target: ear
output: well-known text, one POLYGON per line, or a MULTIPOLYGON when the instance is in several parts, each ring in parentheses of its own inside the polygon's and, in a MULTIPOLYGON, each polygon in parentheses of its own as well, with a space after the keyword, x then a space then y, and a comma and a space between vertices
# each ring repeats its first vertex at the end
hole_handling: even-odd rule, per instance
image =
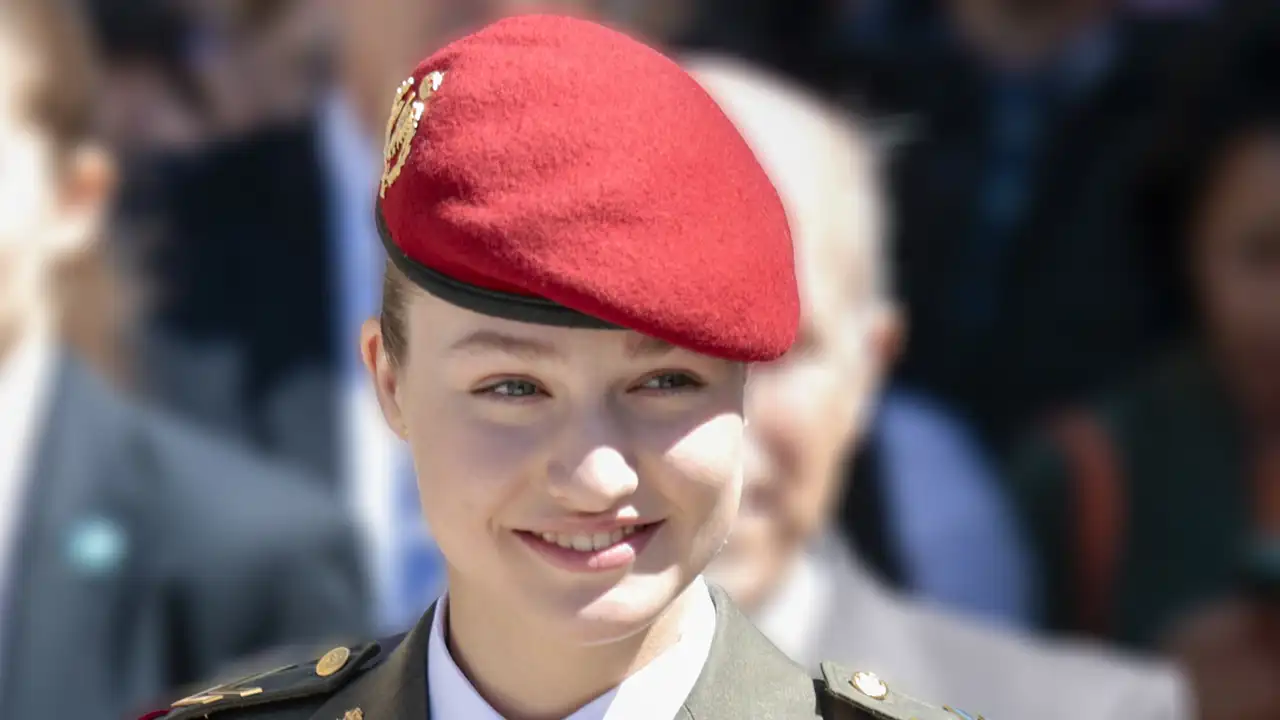
POLYGON ((61 212, 59 221, 52 238, 54 254, 60 258, 70 258, 84 254, 99 238, 100 233, 107 223, 107 218, 117 185, 117 171, 113 159, 104 148, 94 145, 85 145, 74 150, 67 161, 60 197, 61 212))
POLYGON ((407 439, 407 431, 398 401, 398 371, 386 350, 380 322, 376 317, 365 321, 362 326, 360 338, 360 351, 363 362, 375 388, 378 402, 385 421, 392 431, 402 439, 407 439))

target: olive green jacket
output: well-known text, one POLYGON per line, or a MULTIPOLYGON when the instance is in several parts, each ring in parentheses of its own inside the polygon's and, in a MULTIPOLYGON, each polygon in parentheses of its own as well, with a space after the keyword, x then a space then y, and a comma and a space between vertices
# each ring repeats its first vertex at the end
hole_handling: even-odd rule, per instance
MULTIPOLYGON (((780 652, 735 608, 721 589, 711 588, 716 612, 716 630, 708 660, 675 720, 740 720, 757 718, 775 720, 978 720, 962 712, 931 707, 883 686, 872 674, 850 672, 831 664, 822 664, 823 679, 815 679, 780 652)), ((388 641, 335 649, 319 659, 232 682, 179 701, 167 714, 151 716, 174 720, 209 717, 215 720, 428 720, 430 703, 425 663, 434 605, 407 635, 388 641)))

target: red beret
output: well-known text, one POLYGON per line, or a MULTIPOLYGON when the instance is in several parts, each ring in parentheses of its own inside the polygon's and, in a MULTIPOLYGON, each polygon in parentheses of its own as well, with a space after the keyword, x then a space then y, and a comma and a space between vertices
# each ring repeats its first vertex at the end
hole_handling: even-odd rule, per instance
POLYGON ((453 43, 423 61, 399 89, 388 125, 378 217, 379 229, 391 258, 418 285, 451 303, 493 316, 559 326, 628 328, 704 354, 740 361, 769 361, 785 353, 795 338, 799 307, 788 222, 775 189, 736 128, 699 84, 670 59, 619 32, 582 20, 551 16, 508 17, 453 43))

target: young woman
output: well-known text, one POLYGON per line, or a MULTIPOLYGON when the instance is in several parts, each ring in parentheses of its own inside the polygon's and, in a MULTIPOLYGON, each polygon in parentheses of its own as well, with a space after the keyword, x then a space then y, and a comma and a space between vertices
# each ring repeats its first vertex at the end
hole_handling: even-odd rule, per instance
POLYGON ((448 591, 405 638, 336 650, 319 660, 181 700, 175 718, 225 711, 231 718, 460 718, 666 718, 965 717, 930 708, 892 691, 876 676, 828 668, 817 683, 769 644, 700 574, 726 541, 738 509, 743 477, 743 396, 749 362, 775 360, 789 349, 797 328, 798 300, 787 220, 774 189, 737 131, 698 84, 670 60, 621 34, 581 20, 521 16, 498 22, 424 60, 394 95, 378 207, 379 228, 390 259, 381 318, 366 324, 360 346, 388 423, 407 442, 417 467, 422 511, 448 563, 448 591))

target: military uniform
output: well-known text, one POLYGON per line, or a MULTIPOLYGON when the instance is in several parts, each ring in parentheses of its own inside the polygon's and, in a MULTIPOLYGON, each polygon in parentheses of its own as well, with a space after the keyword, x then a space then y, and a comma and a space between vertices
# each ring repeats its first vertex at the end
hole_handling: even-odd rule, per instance
MULTIPOLYGON (((673 61, 618 32, 585 21, 549 16, 507 18, 449 45, 422 62, 394 94, 375 220, 388 257, 411 282, 441 300, 483 315, 548 326, 631 330, 704 355, 740 363, 776 360, 795 342, 800 305, 787 217, 775 190, 738 131, 705 91, 673 61)), ((823 679, 816 681, 774 647, 737 611, 722 591, 711 588, 707 619, 714 615, 714 628, 700 665, 681 666, 679 676, 692 684, 676 716, 690 720, 773 718, 973 719, 959 711, 930 707, 892 690, 874 676, 823 664, 823 679)), ((433 694, 429 663, 434 607, 403 637, 330 651, 322 657, 226 684, 181 700, 164 716, 168 720, 191 718, 286 720, 422 720, 431 714, 433 694)))
MULTIPOLYGON (((425 659, 434 606, 409 634, 350 648, 336 648, 323 656, 257 676, 248 677, 180 700, 167 714, 154 714, 148 719, 183 720, 423 720, 429 719, 425 659)), ((721 590, 711 589, 716 609, 716 632, 710 656, 698 680, 677 716, 678 720, 742 720, 747 718, 856 720, 876 718, 890 720, 980 720, 962 711, 929 706, 890 688, 871 673, 853 672, 830 663, 823 663, 821 680, 815 680, 781 653, 739 613, 721 590)))

